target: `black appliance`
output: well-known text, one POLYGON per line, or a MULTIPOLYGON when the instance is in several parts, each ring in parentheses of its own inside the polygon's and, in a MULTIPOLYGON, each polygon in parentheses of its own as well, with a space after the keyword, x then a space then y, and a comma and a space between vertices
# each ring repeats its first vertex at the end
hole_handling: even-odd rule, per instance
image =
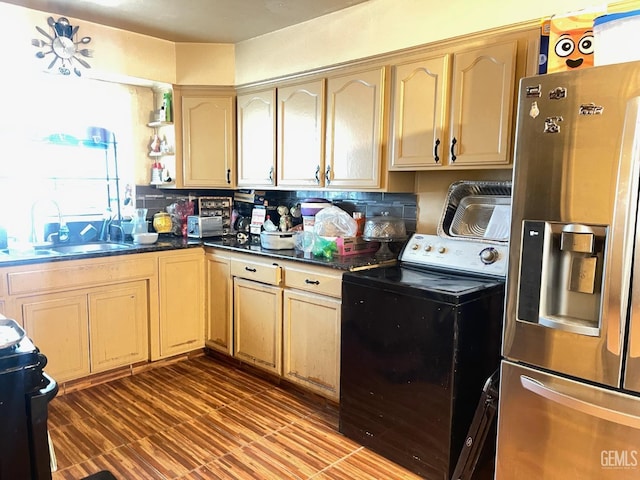
POLYGON ((0 480, 51 480, 51 466, 47 425, 48 405, 58 392, 58 384, 43 371, 47 361, 15 321, 2 319, 0 333, 14 330, 18 336, 15 341, 3 342, 7 335, 0 335, 0 401, 0 480))
MULTIPOLYGON (((342 285, 341 372, 339 431, 348 437, 425 478, 442 480, 451 478, 486 381, 499 366, 506 263, 506 247, 442 238, 437 236, 414 234, 403 249, 398 266, 344 273, 342 285)), ((486 478, 492 478, 493 458, 488 457, 489 465, 477 469, 488 471, 486 478)))

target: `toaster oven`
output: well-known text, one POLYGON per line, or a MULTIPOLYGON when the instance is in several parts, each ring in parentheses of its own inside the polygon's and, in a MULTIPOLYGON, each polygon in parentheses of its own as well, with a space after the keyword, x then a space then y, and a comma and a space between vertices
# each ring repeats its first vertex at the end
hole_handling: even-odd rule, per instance
POLYGON ((229 232, 227 228, 225 232, 222 216, 210 216, 206 217, 198 215, 187 217, 187 236, 195 238, 204 238, 224 235, 229 232))

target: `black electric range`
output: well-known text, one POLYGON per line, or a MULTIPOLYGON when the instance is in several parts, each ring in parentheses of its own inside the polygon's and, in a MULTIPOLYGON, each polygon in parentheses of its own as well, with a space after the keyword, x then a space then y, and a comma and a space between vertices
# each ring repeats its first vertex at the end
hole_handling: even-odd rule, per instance
POLYGON ((343 274, 341 346, 340 432, 427 479, 451 478, 486 381, 499 366, 507 250, 505 246, 446 239, 431 235, 414 234, 407 243, 396 266, 343 274))

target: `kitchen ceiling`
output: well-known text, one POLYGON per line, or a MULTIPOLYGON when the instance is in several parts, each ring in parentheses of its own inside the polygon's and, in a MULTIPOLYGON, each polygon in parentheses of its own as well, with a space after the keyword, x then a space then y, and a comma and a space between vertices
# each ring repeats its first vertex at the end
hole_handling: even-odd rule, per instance
POLYGON ((162 0, 145 1, 137 0, 5 0, 4 3, 9 3, 58 15, 109 26, 175 42, 216 43, 235 43, 296 24, 362 3, 369 0, 162 0))

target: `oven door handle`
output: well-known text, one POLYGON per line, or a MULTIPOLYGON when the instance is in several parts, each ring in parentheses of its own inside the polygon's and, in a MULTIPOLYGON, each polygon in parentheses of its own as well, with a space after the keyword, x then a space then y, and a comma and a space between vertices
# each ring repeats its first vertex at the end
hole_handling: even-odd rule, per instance
MULTIPOLYGON (((632 409, 628 411, 623 411, 610 408, 604 405, 600 405, 592 401, 578 397, 578 392, 564 392, 551 388, 540 381, 524 375, 520 375, 520 379, 523 387, 533 393, 553 402, 588 415, 635 429, 640 429, 640 417, 631 413, 632 409)), ((618 398, 620 402, 624 398, 618 398)))
POLYGON ((38 391, 38 395, 46 397, 50 401, 55 397, 58 392, 58 385, 56 381, 50 376, 43 371, 42 374, 48 383, 47 385, 38 391))

